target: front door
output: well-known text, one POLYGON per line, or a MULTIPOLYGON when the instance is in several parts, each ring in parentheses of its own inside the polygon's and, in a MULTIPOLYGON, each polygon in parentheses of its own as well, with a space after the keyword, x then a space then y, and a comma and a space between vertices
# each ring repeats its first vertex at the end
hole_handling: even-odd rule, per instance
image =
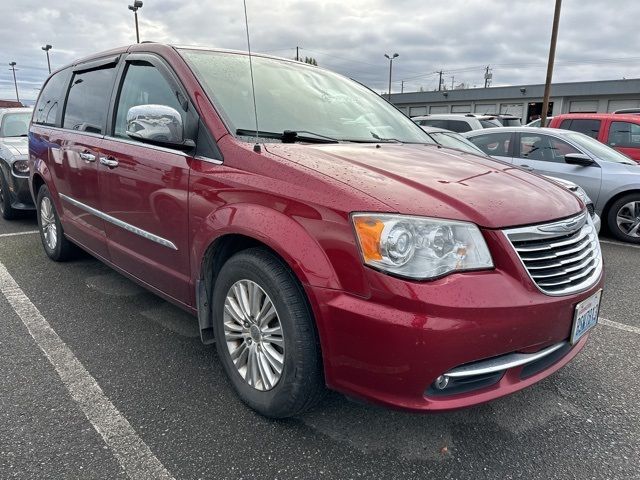
POLYGON ((111 259, 118 267, 176 300, 187 304, 190 276, 188 234, 188 188, 191 157, 179 151, 155 146, 137 141, 127 136, 127 113, 130 107, 148 104, 169 106, 187 116, 176 94, 177 90, 166 71, 154 62, 137 60, 132 55, 126 61, 113 111, 114 122, 111 134, 104 139, 100 149, 98 163, 101 197, 105 213, 110 217, 106 225, 108 247, 111 259))
POLYGON ((564 159, 565 155, 571 153, 583 153, 568 143, 558 138, 544 134, 532 133, 518 133, 514 160, 514 164, 543 175, 552 176, 572 181, 584 189, 592 201, 596 204, 600 193, 602 176, 600 167, 596 164, 589 166, 583 166, 567 164, 564 159))

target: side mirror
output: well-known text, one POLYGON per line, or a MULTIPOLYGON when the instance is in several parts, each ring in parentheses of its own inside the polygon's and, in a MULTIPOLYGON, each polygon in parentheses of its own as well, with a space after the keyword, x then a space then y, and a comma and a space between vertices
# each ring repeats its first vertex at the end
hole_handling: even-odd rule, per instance
POLYGON ((195 143, 191 140, 184 138, 184 127, 181 115, 178 111, 173 108, 163 105, 148 104, 131 107, 127 113, 127 125, 126 134, 133 139, 152 144, 186 150, 194 147, 195 143))
POLYGON ((594 162, 588 155, 576 153, 572 153, 564 155, 564 159, 567 164, 583 166, 590 166, 594 164, 594 162))

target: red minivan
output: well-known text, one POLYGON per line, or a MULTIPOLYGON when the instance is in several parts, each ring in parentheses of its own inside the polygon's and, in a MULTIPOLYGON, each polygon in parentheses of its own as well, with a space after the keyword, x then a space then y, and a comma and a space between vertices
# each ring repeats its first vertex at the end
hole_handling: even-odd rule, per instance
POLYGON ((587 113, 575 114, 563 114, 554 117, 549 124, 549 128, 559 128, 583 133, 619 151, 640 164, 640 115, 630 114, 598 113, 587 113))
POLYGON ((272 418, 299 414, 318 402, 326 387, 379 404, 415 411, 442 411, 478 404, 525 388, 559 369, 580 352, 597 320, 603 280, 602 257, 596 231, 582 201, 545 179, 505 164, 435 145, 422 129, 374 92, 333 72, 298 62, 259 55, 253 57, 254 91, 249 58, 245 53, 144 43, 87 57, 54 73, 44 85, 36 105, 29 136, 30 178, 44 250, 55 261, 67 260, 78 246, 128 277, 196 316, 204 343, 216 343, 219 358, 237 393, 250 407, 272 418))

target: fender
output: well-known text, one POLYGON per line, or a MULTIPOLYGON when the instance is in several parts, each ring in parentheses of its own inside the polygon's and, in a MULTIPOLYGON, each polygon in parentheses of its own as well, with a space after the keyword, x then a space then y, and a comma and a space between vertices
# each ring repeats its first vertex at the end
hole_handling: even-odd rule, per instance
POLYGON ((203 266, 202 262, 210 246, 218 239, 229 234, 245 235, 264 244, 280 255, 293 271, 302 284, 334 289, 342 289, 341 284, 335 271, 324 250, 302 225, 290 217, 280 212, 264 206, 255 204, 231 204, 223 207, 211 213, 209 217, 201 221, 198 229, 192 233, 191 267, 195 279, 200 278, 203 266), (295 249, 290 248, 295 244, 295 249))

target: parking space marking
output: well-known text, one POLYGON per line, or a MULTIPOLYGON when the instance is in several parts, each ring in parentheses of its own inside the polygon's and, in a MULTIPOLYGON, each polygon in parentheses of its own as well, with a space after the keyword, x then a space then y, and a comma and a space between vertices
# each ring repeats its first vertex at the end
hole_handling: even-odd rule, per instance
POLYGON ((606 240, 600 239, 600 243, 608 244, 637 249, 640 249, 640 245, 626 243, 608 240, 606 240))
POLYGON ((10 237, 24 235, 36 234, 40 232, 37 230, 33 230, 35 231, 16 232, 12 233, 0 234, 0 238, 6 237, 10 237))
POLYGON ((28 330, 30 334, 53 366, 73 399, 79 406, 89 421, 101 436, 127 474, 132 479, 153 479, 174 480, 172 476, 155 456, 147 445, 137 434, 128 421, 108 399, 96 381, 57 334, 13 278, 4 265, 0 261, 0 290, 28 330))
POLYGON ((633 333, 640 334, 640 328, 633 326, 613 321, 600 317, 599 316, 598 323, 621 330, 633 333))

